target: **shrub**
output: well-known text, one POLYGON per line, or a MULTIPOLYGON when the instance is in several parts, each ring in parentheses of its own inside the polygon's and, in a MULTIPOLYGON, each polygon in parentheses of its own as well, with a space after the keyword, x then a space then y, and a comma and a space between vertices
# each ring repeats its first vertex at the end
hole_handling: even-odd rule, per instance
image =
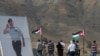
POLYGON ((87 48, 91 48, 91 41, 87 41, 87 48))
POLYGON ((48 42, 48 40, 45 36, 42 40, 44 41, 42 42, 45 42, 46 45, 48 42))

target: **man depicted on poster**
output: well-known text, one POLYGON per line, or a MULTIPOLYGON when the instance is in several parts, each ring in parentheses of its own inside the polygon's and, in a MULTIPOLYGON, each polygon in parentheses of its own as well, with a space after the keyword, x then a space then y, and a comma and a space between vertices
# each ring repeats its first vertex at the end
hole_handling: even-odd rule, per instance
POLYGON ((23 43, 23 48, 25 45, 24 37, 22 32, 19 28, 14 26, 14 23, 12 19, 10 18, 9 17, 8 22, 4 30, 4 34, 8 34, 7 33, 11 36, 12 41, 12 45, 15 52, 17 56, 22 56, 21 53, 21 47, 23 43), (22 41, 21 40, 22 37, 22 41), (22 44, 20 43, 22 42, 22 44))

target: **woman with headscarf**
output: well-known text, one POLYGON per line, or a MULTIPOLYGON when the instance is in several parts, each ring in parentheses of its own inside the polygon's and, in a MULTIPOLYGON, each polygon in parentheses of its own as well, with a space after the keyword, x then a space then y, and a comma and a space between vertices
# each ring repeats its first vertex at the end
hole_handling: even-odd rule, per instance
POLYGON ((58 56, 63 56, 63 47, 59 41, 56 47, 57 47, 58 56))

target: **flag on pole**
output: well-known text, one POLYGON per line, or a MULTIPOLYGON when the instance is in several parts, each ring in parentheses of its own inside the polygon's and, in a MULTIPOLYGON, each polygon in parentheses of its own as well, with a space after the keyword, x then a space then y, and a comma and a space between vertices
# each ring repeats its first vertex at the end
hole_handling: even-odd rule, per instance
POLYGON ((79 32, 80 36, 83 37, 85 35, 84 30, 83 30, 79 32))
POLYGON ((78 34, 74 34, 76 35, 72 34, 72 36, 74 40, 78 40, 80 37, 80 35, 78 34))
POLYGON ((32 33, 37 34, 38 34, 42 35, 42 30, 43 29, 39 28, 33 31, 32 32, 32 33))
POLYGON ((77 32, 72 34, 73 39, 78 40, 79 38, 84 36, 84 30, 80 31, 77 32))

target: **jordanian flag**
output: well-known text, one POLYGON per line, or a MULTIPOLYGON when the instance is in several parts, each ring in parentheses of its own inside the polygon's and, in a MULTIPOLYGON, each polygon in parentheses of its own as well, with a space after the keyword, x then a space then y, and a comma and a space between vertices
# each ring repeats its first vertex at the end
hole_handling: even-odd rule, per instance
POLYGON ((84 36, 84 29, 83 31, 79 31, 75 33, 72 34, 72 36, 74 40, 78 40, 79 38, 84 36))
POLYGON ((38 34, 42 35, 42 30, 43 29, 39 28, 33 31, 32 32, 32 33, 37 34, 38 34))

